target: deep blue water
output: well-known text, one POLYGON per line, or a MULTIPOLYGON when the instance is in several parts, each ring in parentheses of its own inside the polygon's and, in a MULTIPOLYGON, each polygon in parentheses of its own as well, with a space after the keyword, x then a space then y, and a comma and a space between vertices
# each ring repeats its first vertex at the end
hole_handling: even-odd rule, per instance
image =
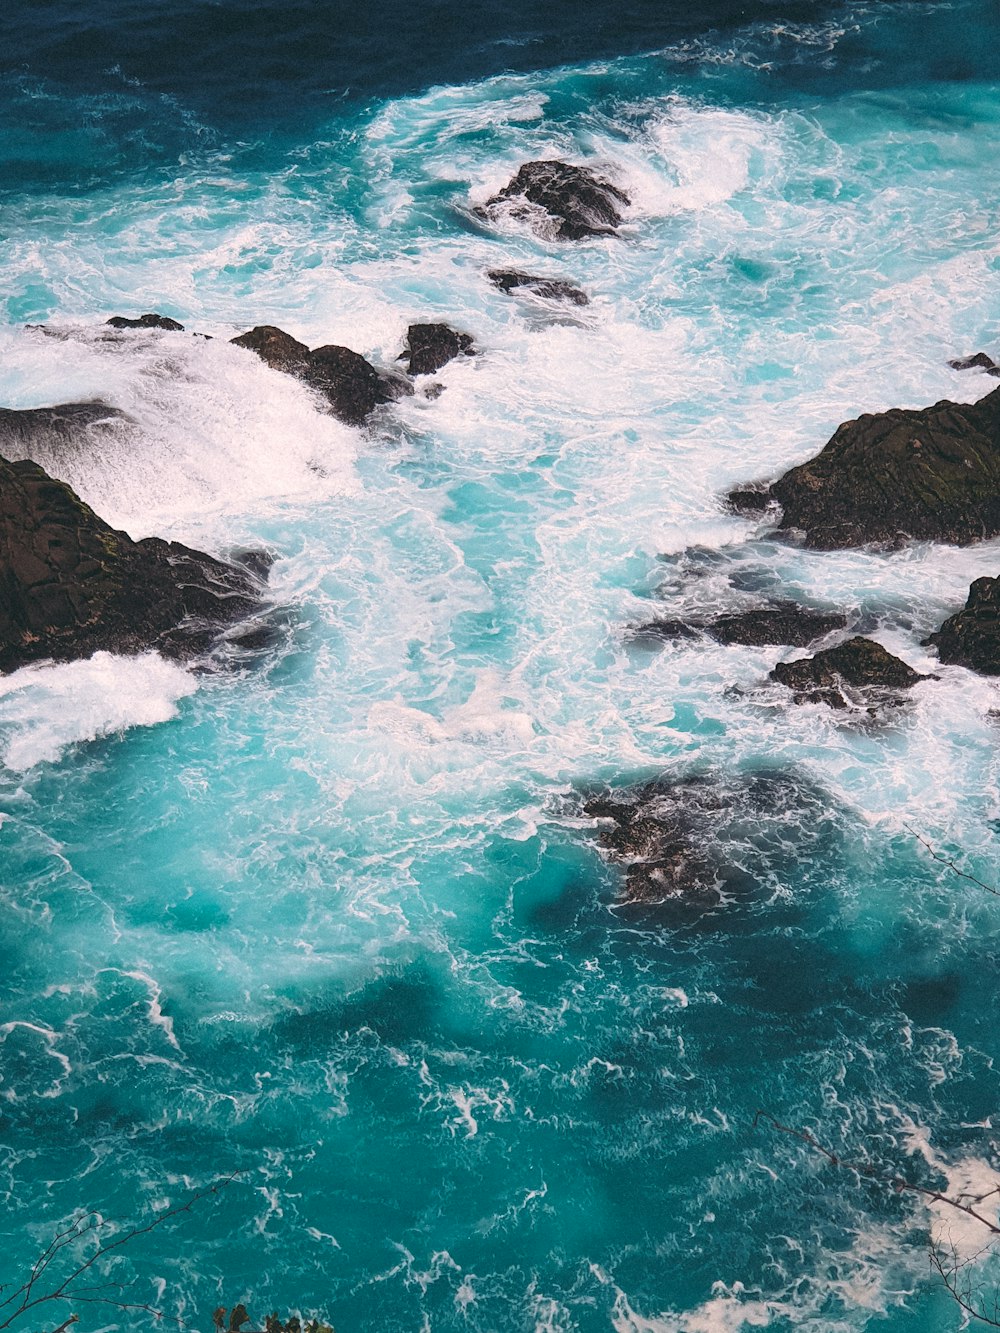
MULTIPOLYGON (((974 1250, 983 1236, 947 1210, 832 1168, 798 1141, 753 1125, 756 1108, 926 1184, 985 1193, 997 1185, 997 901, 929 857, 914 833, 995 883, 999 811, 996 683, 938 663, 920 642, 998 562, 997 546, 818 553, 783 544, 721 509, 720 492, 808 457, 851 415, 985 393, 994 381, 949 371, 947 358, 1000 343, 1000 11, 985 2, 708 5, 184 5, 27 5, 3 17, 0 403, 14 407, 99 398, 128 412, 133 425, 38 457, 116 525, 222 552, 249 542, 274 551, 273 594, 291 628, 271 653, 201 675, 150 655, 30 669, 0 680, 0 1180, 7 1282, 81 1206, 128 1225, 237 1170, 226 1192, 127 1248, 106 1279, 201 1330, 218 1304, 323 1313, 339 1331, 570 1330, 646 1333, 960 1329, 963 1319, 926 1262, 930 1242, 974 1250), (765 677, 785 650, 634 644, 626 631, 650 616, 743 607, 764 593, 844 610, 931 679, 879 725, 791 704, 765 677), (733 807, 714 834, 741 887, 712 913, 626 909, 579 796, 595 784, 710 775, 733 807), (307 390, 227 341, 253 324, 274 322, 313 345, 340 341, 389 366, 416 319, 444 319, 473 334, 484 355, 447 366, 440 398, 416 394, 360 432, 324 416, 307 390), (529 157, 593 162, 633 197, 621 237, 560 245, 518 223, 484 228, 470 211, 529 157), (569 314, 497 293, 484 272, 500 262, 571 278, 593 299, 569 314), (203 333, 104 337, 105 318, 156 309, 203 333)), ((148 1328, 148 1314, 74 1305, 87 1328, 148 1328)), ((967 1273, 989 1298, 999 1277, 988 1252, 967 1273)))

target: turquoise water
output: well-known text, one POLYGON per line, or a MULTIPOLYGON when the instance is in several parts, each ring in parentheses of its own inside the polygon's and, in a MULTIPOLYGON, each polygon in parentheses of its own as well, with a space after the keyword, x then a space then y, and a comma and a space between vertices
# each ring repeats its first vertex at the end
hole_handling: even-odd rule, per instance
MULTIPOLYGON (((114 524, 220 552, 248 542, 274 550, 273 598, 291 619, 281 647, 199 674, 149 656, 25 670, 0 681, 3 1179, 7 1267, 25 1266, 76 1207, 133 1219, 237 1170, 225 1193, 123 1252, 130 1297, 205 1328, 217 1303, 322 1312, 344 1330, 616 1330, 620 1333, 960 1329, 961 1315, 927 1267, 928 1239, 975 1245, 947 1213, 827 1166, 799 1142, 752 1125, 758 1106, 843 1152, 954 1190, 995 1188, 997 902, 930 859, 913 832, 992 883, 1000 823, 995 683, 943 667, 896 717, 864 726, 818 707, 796 707, 764 678, 784 651, 682 643, 651 652, 626 632, 652 614, 735 608, 779 591, 818 608, 857 608, 865 628, 920 670, 938 669, 920 642, 998 562, 996 546, 819 553, 782 545, 719 507, 721 490, 801 461, 858 412, 981 396, 993 382, 947 369, 948 357, 996 346, 1000 300, 1000 104, 985 6, 861 8, 679 39, 655 52, 493 76, 331 108, 308 124, 241 135, 139 89, 128 130, 122 104, 46 134, 47 159, 6 201, 0 389, 11 407, 102 397, 138 424, 46 462, 114 524), (715 773, 738 796, 723 839, 752 882, 711 915, 624 910, 578 796, 596 783, 715 773), (388 366, 411 320, 441 318, 473 333, 484 355, 445 367, 442 396, 403 401, 364 434, 320 414, 306 389, 225 341, 255 323, 275 322, 309 343, 343 342, 388 366), (596 162, 634 197, 621 239, 558 246, 519 226, 487 231, 470 211, 527 158, 556 154, 596 162), (586 287, 593 304, 566 312, 502 296, 484 278, 497 263, 564 276, 586 287), (159 333, 105 342, 105 317, 155 309, 215 338, 159 333), (61 173, 82 160, 94 171, 69 189, 61 173)), ((91 1327, 148 1327, 148 1318, 93 1307, 91 1327)), ((996 1282, 987 1256, 975 1271, 987 1293, 996 1282)))

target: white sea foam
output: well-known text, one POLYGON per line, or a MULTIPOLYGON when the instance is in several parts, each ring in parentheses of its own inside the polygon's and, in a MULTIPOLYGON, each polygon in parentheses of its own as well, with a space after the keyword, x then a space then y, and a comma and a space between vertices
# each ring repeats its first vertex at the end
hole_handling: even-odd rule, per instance
POLYGON ((55 760, 68 745, 119 733, 133 726, 150 726, 176 717, 178 701, 194 692, 198 685, 191 673, 153 652, 126 658, 100 651, 89 659, 58 665, 47 663, 28 666, 0 679, 0 755, 5 766, 15 770, 25 770, 40 762, 55 760))

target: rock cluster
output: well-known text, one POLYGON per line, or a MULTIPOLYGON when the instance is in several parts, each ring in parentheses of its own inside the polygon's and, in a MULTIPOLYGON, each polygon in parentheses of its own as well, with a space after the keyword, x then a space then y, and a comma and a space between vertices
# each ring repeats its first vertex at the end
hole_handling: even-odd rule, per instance
POLYGON ((622 209, 631 203, 629 196, 610 182, 584 167, 553 160, 541 160, 524 163, 510 182, 476 211, 484 220, 495 221, 502 213, 530 219, 539 210, 554 227, 554 234, 557 239, 574 240, 615 234, 623 219, 622 209))

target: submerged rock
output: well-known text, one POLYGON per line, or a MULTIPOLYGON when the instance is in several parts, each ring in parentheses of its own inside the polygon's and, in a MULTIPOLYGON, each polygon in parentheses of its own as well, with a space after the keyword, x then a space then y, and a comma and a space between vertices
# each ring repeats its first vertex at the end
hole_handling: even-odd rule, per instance
POLYGON ((924 641, 926 645, 936 646, 941 663, 961 665, 982 674, 1000 675, 1000 578, 981 577, 971 584, 965 608, 946 620, 937 631, 924 641))
POLYGON ((582 804, 585 814, 604 825, 598 840, 609 860, 624 872, 620 903, 673 909, 674 914, 702 914, 796 870, 801 859, 815 849, 817 841, 831 834, 834 816, 822 792, 793 773, 769 770, 724 779, 714 775, 659 779, 635 786, 589 795, 582 804))
POLYGON ((359 354, 344 346, 328 345, 312 350, 275 326, 259 326, 233 339, 232 343, 254 352, 273 368, 296 375, 325 396, 335 415, 348 424, 361 426, 377 406, 414 393, 413 387, 404 377, 379 371, 359 354))
POLYGON ((477 352, 472 336, 466 333, 457 332, 445 323, 423 323, 409 325, 407 333, 407 345, 399 359, 408 361, 407 368, 411 375, 433 374, 450 361, 460 356, 475 356, 477 352))
POLYGON ((981 352, 967 357, 950 360, 948 364, 950 368, 961 371, 969 369, 978 368, 995 377, 1000 376, 1000 368, 989 355, 981 352))
POLYGON ((766 607, 718 616, 711 620, 656 620, 640 627, 635 633, 643 637, 667 639, 684 639, 703 634, 725 645, 739 644, 753 646, 778 645, 805 646, 831 631, 846 628, 847 620, 843 614, 817 612, 790 602, 775 602, 766 607))
POLYGON ((99 650, 131 654, 151 647, 180 658, 204 650, 222 627, 243 617, 259 604, 263 585, 248 570, 228 564, 177 543, 150 538, 137 542, 106 524, 64 483, 53 479, 37 463, 0 459, 0 672, 44 659, 63 661, 89 656, 99 650))
POLYGON ((184 325, 170 318, 154 313, 148 313, 135 318, 115 316, 106 321, 107 325, 120 330, 127 329, 159 329, 169 331, 184 331, 184 325))
POLYGON ((968 544, 1000 533, 1000 392, 999 388, 975 404, 957 404, 946 400, 921 410, 894 409, 877 415, 866 415, 842 425, 817 457, 791 470, 766 489, 731 491, 728 502, 736 508, 757 510, 773 500, 783 507, 779 528, 802 530, 807 545, 821 549, 839 549, 871 543, 897 544, 908 538, 968 544))
POLYGON ((586 168, 554 160, 544 160, 524 163, 509 184, 475 211, 480 216, 493 221, 502 210, 517 216, 530 216, 532 209, 542 209, 557 226, 554 235, 560 239, 577 240, 592 236, 614 235, 622 220, 621 208, 630 205, 630 197, 609 182, 586 168))
POLYGON ((541 299, 563 301, 582 306, 589 305, 589 297, 584 291, 563 279, 532 275, 519 270, 507 269, 492 269, 487 271, 487 277, 498 289, 507 294, 522 289, 541 299))
POLYGON ((841 644, 808 657, 778 664, 770 673, 771 677, 795 691, 795 703, 822 702, 836 708, 846 708, 851 701, 850 691, 862 691, 860 701, 869 704, 884 701, 878 692, 907 689, 928 677, 919 673, 874 641, 859 635, 841 644))

